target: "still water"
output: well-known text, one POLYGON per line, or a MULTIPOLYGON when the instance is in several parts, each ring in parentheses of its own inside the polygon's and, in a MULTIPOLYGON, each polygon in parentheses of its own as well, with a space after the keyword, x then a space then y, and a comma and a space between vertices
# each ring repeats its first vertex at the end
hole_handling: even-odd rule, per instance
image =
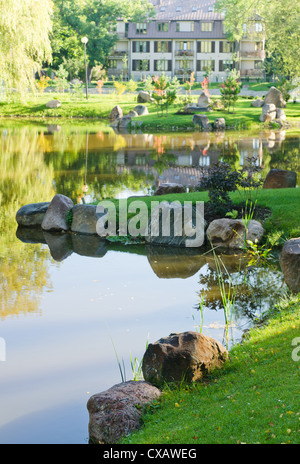
POLYGON ((266 174, 271 167, 294 169, 299 173, 299 135, 272 131, 249 135, 237 133, 220 136, 199 133, 163 135, 141 134, 117 134, 104 124, 61 126, 54 125, 20 125, 0 123, 0 272, 0 443, 88 443, 88 416, 86 404, 89 397, 121 381, 115 351, 125 364, 127 380, 131 379, 130 356, 142 358, 146 344, 176 331, 199 330, 229 346, 241 339, 243 331, 273 303, 276 297, 285 287, 277 260, 268 269, 255 267, 233 255, 222 257, 237 287, 236 307, 231 319, 228 337, 225 336, 225 322, 217 282, 213 257, 198 250, 176 250, 139 246, 96 243, 88 248, 82 244, 72 243, 67 252, 57 256, 40 233, 18 233, 15 218, 16 211, 24 204, 51 200, 55 193, 62 193, 72 198, 75 203, 148 194, 162 182, 180 182, 192 188, 199 182, 200 166, 207 166, 221 158, 239 167, 250 154, 256 156, 266 174), (198 307, 199 295, 205 291, 205 305, 202 317, 198 307))

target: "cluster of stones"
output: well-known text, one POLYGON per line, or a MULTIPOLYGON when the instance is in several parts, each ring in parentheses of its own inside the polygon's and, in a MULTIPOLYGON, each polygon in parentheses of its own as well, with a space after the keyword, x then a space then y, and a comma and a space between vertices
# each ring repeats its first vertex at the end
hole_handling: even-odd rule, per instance
POLYGON ((124 116, 122 108, 118 105, 113 108, 110 114, 109 118, 111 122, 112 127, 119 130, 126 130, 130 124, 131 128, 140 127, 143 123, 140 121, 132 121, 132 119, 139 116, 143 116, 149 114, 148 109, 145 105, 139 104, 131 111, 124 116))
POLYGON ((228 352, 222 344, 212 338, 196 332, 189 331, 181 333, 173 333, 148 346, 143 358, 142 368, 144 380, 124 382, 116 385, 106 391, 94 395, 88 400, 87 407, 89 414, 89 438, 91 443, 106 444, 116 443, 122 437, 141 427, 141 418, 146 406, 156 401, 162 394, 160 389, 165 382, 172 383, 177 383, 183 380, 187 382, 200 382, 213 370, 221 367, 228 358, 228 352))
POLYGON ((265 123, 274 122, 278 123, 281 127, 286 124, 286 115, 283 108, 286 108, 286 103, 283 97, 281 92, 275 87, 271 87, 264 99, 258 99, 251 102, 251 106, 259 108, 260 106, 262 109, 262 113, 260 116, 260 121, 265 123))

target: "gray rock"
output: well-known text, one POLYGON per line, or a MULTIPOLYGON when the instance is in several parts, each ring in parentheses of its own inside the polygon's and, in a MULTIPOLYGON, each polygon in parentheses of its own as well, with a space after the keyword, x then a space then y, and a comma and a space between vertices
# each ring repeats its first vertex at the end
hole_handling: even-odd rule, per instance
POLYGON ((224 118, 216 118, 213 124, 213 129, 216 131, 224 131, 226 128, 226 123, 224 118))
POLYGON ((158 196, 167 194, 176 193, 185 193, 186 191, 185 187, 181 184, 173 183, 161 183, 154 193, 154 196, 158 196))
POLYGON ((138 116, 138 113, 137 112, 132 110, 133 111, 129 111, 128 116, 131 116, 129 117, 134 118, 138 116))
POLYGON ((97 235, 96 227, 98 219, 103 215, 97 213, 97 205, 86 205, 80 204, 76 205, 72 208, 72 220, 71 231, 75 233, 90 235, 97 235))
POLYGON ((281 120, 282 121, 286 121, 287 118, 286 117, 285 111, 281 108, 277 108, 276 111, 276 118, 281 120))
POLYGON ((232 249, 242 249, 245 244, 245 240, 259 243, 263 236, 264 230, 260 222, 251 219, 248 223, 248 229, 245 237, 245 227, 242 220, 238 219, 220 218, 222 219, 217 219, 211 222, 208 227, 206 233, 208 240, 215 246, 232 249))
POLYGON ((272 121, 276 119, 276 106, 273 104, 264 104, 262 108, 262 113, 259 119, 260 119, 261 122, 267 122, 272 121))
POLYGON ((88 400, 87 407, 89 414, 89 439, 90 443, 99 444, 114 444, 127 435, 138 429, 142 426, 142 416, 145 406, 152 403, 160 397, 161 391, 153 385, 143 381, 130 381, 116 385, 106 391, 94 395, 88 400))
POLYGON ((189 332, 171 334, 167 337, 163 338, 152 344, 149 344, 143 358, 142 370, 145 380, 159 387, 166 382, 180 382, 184 379, 187 383, 201 381, 205 375, 209 374, 213 369, 221 367, 228 357, 228 352, 222 344, 212 338, 196 332, 189 331, 189 332))
POLYGON ((137 105, 134 109, 135 112, 140 116, 148 115, 149 113, 148 108, 144 105, 137 105))
POLYGON ((211 123, 210 125, 209 120, 207 116, 202 114, 195 114, 193 117, 193 123, 195 126, 199 126, 199 128, 202 132, 203 131, 207 132, 212 130, 211 123))
POLYGON ((61 102, 58 100, 54 100, 50 101, 46 103, 46 107, 49 108, 53 109, 58 108, 61 106, 61 102))
POLYGON ((207 95, 202 91, 198 99, 198 106, 201 108, 206 108, 211 104, 211 100, 209 96, 207 95))
POLYGON ((290 290, 294 293, 300 293, 300 238, 296 238, 288 240, 284 245, 280 257, 280 264, 282 271, 284 275, 284 279, 286 283, 290 290))
POLYGON ((23 227, 40 227, 42 223, 50 204, 50 202, 45 202, 41 203, 38 203, 26 205, 20 208, 16 214, 16 220, 19 225, 23 227))
POLYGON ((68 231, 69 227, 66 220, 66 213, 72 209, 74 205, 72 199, 60 194, 56 194, 53 198, 45 215, 42 224, 42 229, 46 231, 68 231))
POLYGON ((109 118, 112 121, 119 119, 123 117, 123 113, 122 108, 118 105, 117 104, 111 111, 109 118))
POLYGON ((264 100, 260 99, 257 99, 253 101, 252 100, 251 105, 252 107, 256 107, 258 108, 263 106, 264 104, 264 100))
POLYGON ((127 115, 126 116, 122 116, 124 117, 119 120, 118 128, 122 130, 123 129, 127 129, 127 128, 131 122, 131 118, 132 120, 131 116, 127 115))
POLYGON ((286 103, 282 95, 281 91, 276 88, 277 87, 272 86, 266 95, 264 101, 265 104, 274 104, 276 108, 284 108, 286 107, 286 103))
POLYGON ((151 214, 149 219, 148 226, 145 236, 146 241, 152 245, 183 247, 200 247, 203 245, 205 237, 204 231, 205 227, 205 222, 202 211, 199 211, 194 208, 190 209, 187 205, 183 205, 179 203, 175 202, 170 203, 163 201, 156 207, 151 210, 151 214))
POLYGON ((140 103, 148 103, 152 101, 154 101, 153 100, 150 95, 149 92, 144 91, 140 91, 138 94, 137 98, 137 102, 140 103))
POLYGON ((265 179, 263 186, 264 189, 287 188, 295 188, 297 184, 297 173, 293 171, 284 170, 276 169, 271 169, 268 173, 265 179))

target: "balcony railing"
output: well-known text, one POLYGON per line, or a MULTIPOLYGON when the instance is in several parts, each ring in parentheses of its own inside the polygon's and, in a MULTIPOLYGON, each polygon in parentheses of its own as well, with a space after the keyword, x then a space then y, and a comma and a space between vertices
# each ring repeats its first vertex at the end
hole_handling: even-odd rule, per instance
POLYGON ((127 53, 129 52, 125 51, 114 50, 110 52, 109 58, 113 59, 117 59, 119 58, 121 59, 127 55, 129 54, 127 53))
POLYGON ((264 71, 260 69, 249 69, 245 70, 241 70, 240 72, 240 76, 242 77, 257 78, 263 78, 264 76, 264 71))
POLYGON ((176 50, 175 53, 176 56, 185 57, 193 57, 194 55, 194 51, 192 50, 176 50))
POLYGON ((255 51, 241 51, 240 54, 241 58, 253 58, 257 59, 264 60, 266 56, 265 50, 257 50, 255 51))
POLYGON ((175 74, 178 76, 190 75, 193 71, 193 69, 188 69, 176 68, 175 70, 175 74))

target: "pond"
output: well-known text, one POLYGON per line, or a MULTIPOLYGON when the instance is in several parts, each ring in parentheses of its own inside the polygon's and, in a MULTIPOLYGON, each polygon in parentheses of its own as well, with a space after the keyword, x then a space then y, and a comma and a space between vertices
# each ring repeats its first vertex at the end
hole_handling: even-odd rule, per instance
POLYGON ((66 194, 76 203, 149 194, 162 182, 176 182, 195 187, 200 175, 199 166, 206 166, 220 158, 229 160, 236 166, 242 165, 247 156, 256 154, 265 174, 272 167, 295 169, 299 174, 299 135, 272 131, 255 134, 232 133, 221 136, 200 133, 155 135, 149 134, 117 134, 104 124, 43 125, 6 123, 0 123, 0 198, 1 204, 0 235, 0 443, 88 443, 88 415, 86 404, 90 396, 106 389, 121 381, 117 357, 124 362, 127 380, 131 378, 130 356, 142 359, 147 341, 152 342, 173 332, 197 330, 218 340, 229 347, 241 340, 243 332, 272 305, 285 286, 277 258, 267 267, 257 267, 236 254, 223 255, 222 259, 237 289, 235 310, 227 327, 221 302, 214 258, 207 250, 170 249, 137 245, 105 244, 96 241, 89 245, 73 241, 66 252, 53 244, 49 247, 43 235, 37 231, 17 231, 15 212, 25 204, 51 200, 55 193, 66 194), (205 292, 204 312, 199 311, 199 297, 205 292))

